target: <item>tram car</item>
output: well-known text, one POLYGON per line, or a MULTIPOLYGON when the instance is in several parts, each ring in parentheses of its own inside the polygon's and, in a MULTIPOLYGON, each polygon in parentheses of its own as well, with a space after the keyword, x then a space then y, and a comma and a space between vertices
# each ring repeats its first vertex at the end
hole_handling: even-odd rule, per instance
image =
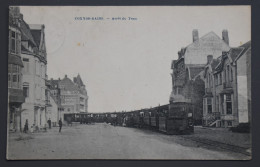
POLYGON ((170 103, 169 106, 169 111, 167 114, 166 119, 167 117, 166 126, 166 130, 168 134, 189 134, 194 132, 193 119, 193 114, 192 116, 193 110, 192 112, 193 107, 191 103, 183 102, 177 102, 173 103, 170 103))
POLYGON ((134 111, 132 112, 133 118, 133 125, 131 126, 139 128, 143 127, 143 117, 142 110, 136 110, 138 111, 134 111))
POLYGON ((151 123, 151 119, 149 109, 144 109, 142 110, 143 114, 143 127, 145 128, 149 128, 151 123))

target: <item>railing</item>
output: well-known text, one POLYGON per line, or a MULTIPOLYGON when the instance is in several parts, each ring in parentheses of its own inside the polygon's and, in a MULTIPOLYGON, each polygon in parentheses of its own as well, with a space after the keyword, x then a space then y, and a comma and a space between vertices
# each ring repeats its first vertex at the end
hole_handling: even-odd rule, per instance
POLYGON ((207 122, 206 126, 210 126, 214 121, 215 123, 215 121, 220 119, 220 112, 214 112, 210 114, 206 114, 208 115, 204 116, 204 120, 208 121, 207 122))

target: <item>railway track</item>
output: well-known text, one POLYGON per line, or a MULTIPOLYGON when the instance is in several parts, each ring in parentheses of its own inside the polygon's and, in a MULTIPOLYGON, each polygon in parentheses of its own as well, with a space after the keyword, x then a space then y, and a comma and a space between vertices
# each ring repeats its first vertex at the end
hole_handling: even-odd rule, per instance
POLYGON ((249 156, 253 155, 249 151, 248 152, 249 148, 242 147, 230 144, 220 142, 206 139, 192 136, 181 136, 185 139, 191 140, 196 142, 199 143, 214 147, 214 148, 218 148, 230 151, 237 153, 243 154, 249 156))

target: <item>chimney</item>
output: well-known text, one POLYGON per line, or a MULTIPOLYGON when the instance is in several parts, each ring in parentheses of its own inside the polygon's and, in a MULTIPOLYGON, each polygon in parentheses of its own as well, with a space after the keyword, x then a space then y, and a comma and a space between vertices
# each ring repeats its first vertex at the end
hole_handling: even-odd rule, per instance
POLYGON ((225 28, 222 32, 222 38, 225 43, 229 45, 229 41, 228 32, 225 28))
POLYGON ((211 63, 213 59, 213 55, 208 55, 207 58, 207 64, 211 63))
POLYGON ((57 79, 60 81, 60 78, 57 79))
POLYGON ((65 78, 67 78, 67 75, 65 75, 65 78))
POLYGON ((193 42, 197 41, 199 38, 198 30, 196 29, 195 28, 192 32, 193 42))

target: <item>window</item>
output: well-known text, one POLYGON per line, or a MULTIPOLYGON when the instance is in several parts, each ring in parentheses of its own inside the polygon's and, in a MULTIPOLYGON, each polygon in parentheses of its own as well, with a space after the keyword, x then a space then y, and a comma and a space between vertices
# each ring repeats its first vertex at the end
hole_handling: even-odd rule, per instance
POLYGON ((9 51, 12 53, 19 54, 20 52, 20 45, 21 39, 20 34, 14 31, 9 31, 9 51))
POLYGON ((218 75, 214 75, 215 79, 215 85, 218 85, 218 75))
POLYGON ((21 88, 20 81, 21 80, 20 77, 21 77, 20 74, 21 76, 20 71, 21 67, 17 65, 13 64, 9 64, 8 67, 8 87, 11 88, 21 88))
POLYGON ((26 58, 21 59, 23 60, 23 66, 24 64, 23 72, 25 73, 29 73, 29 60, 30 59, 26 58))
POLYGON ((24 97, 29 97, 29 84, 27 83, 23 83, 23 93, 24 97))
POLYGON ((232 105, 231 96, 232 95, 228 94, 226 96, 226 110, 227 114, 232 114, 232 105))
POLYGON ((16 53, 16 33, 13 31, 11 31, 11 51, 12 53, 16 53))
POLYGON ((207 110, 209 114, 212 113, 212 98, 207 98, 207 110))

